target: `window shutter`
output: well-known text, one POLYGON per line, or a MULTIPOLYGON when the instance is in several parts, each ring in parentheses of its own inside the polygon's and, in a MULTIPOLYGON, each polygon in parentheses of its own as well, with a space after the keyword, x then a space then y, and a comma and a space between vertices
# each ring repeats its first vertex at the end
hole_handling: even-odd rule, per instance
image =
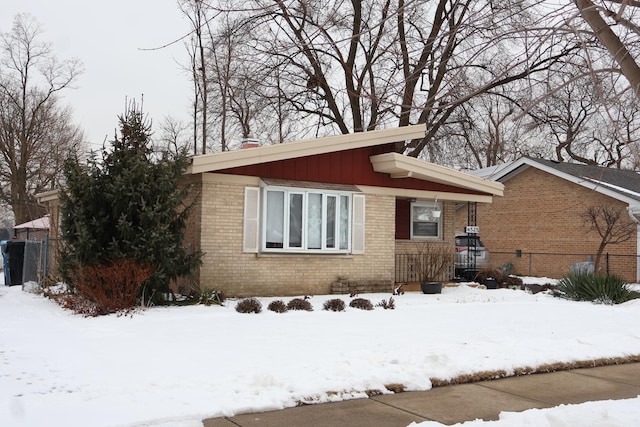
POLYGON ((352 254, 364 254, 365 246, 365 195, 361 194, 355 194, 352 196, 353 202, 353 210, 352 233, 352 254))
POLYGON ((252 253, 257 253, 259 249, 259 208, 260 188, 256 187, 245 187, 244 212, 243 241, 243 252, 252 253))

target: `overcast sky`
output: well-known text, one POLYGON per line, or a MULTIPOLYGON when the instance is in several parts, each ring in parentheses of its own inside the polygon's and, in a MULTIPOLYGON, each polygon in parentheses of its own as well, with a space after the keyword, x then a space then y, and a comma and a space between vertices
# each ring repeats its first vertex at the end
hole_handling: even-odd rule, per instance
POLYGON ((100 148, 105 139, 112 140, 117 124, 117 116, 125 111, 125 98, 140 100, 144 93, 144 110, 153 121, 153 129, 157 132, 164 117, 169 115, 185 122, 189 121, 190 86, 188 76, 180 66, 188 63, 188 56, 182 42, 161 50, 147 51, 139 50, 162 46, 185 35, 189 30, 189 24, 178 9, 175 0, 119 0, 99 1, 77 0, 0 0, 0 32, 10 32, 15 14, 25 12, 31 14, 39 21, 43 29, 42 40, 52 42, 54 52, 59 59, 77 58, 82 61, 84 70, 75 83, 75 89, 65 91, 63 102, 72 107, 77 124, 81 126, 93 149, 100 148))

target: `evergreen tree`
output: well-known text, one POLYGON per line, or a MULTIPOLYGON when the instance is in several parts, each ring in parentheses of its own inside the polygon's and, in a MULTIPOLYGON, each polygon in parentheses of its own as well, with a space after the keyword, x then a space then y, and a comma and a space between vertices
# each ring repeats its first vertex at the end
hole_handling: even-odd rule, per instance
POLYGON ((153 291, 167 292, 170 280, 191 272, 200 264, 201 253, 188 254, 182 242, 188 214, 193 204, 185 204, 190 189, 181 180, 188 163, 186 152, 171 155, 167 152, 155 153, 150 149, 151 126, 134 104, 124 115, 119 117, 120 136, 116 135, 109 150, 104 148, 100 162, 93 155, 84 166, 77 158, 67 159, 64 171, 67 187, 61 192, 62 232, 66 245, 60 264, 64 279, 72 282, 75 273, 88 266, 107 265, 121 259, 133 260, 152 267, 155 273, 144 285, 144 298, 152 295, 153 291))

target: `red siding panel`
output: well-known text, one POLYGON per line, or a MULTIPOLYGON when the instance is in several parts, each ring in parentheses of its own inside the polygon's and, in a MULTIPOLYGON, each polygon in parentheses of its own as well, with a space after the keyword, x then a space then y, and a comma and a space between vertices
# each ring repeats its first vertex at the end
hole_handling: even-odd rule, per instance
POLYGON ((368 147, 304 157, 233 168, 217 171, 217 173, 242 175, 281 179, 340 184, 349 184, 436 191, 441 192, 454 192, 470 194, 480 194, 472 191, 437 183, 410 178, 393 179, 387 174, 374 172, 369 156, 393 151, 394 145, 388 144, 382 146, 368 147))
POLYGON ((396 216, 395 220, 396 240, 406 239, 410 239, 410 204, 409 200, 396 198, 396 216))

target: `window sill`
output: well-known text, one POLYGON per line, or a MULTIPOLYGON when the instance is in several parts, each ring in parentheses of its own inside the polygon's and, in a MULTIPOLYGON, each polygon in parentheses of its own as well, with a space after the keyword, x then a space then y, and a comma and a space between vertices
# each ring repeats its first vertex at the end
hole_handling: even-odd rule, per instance
POLYGON ((444 241, 444 239, 440 237, 414 237, 410 239, 396 239, 396 242, 415 242, 436 241, 440 241, 440 242, 444 241))
POLYGON ((281 258, 285 257, 294 258, 319 258, 317 257, 326 258, 353 259, 353 255, 349 253, 307 253, 285 252, 260 252, 256 254, 256 258, 281 258))

